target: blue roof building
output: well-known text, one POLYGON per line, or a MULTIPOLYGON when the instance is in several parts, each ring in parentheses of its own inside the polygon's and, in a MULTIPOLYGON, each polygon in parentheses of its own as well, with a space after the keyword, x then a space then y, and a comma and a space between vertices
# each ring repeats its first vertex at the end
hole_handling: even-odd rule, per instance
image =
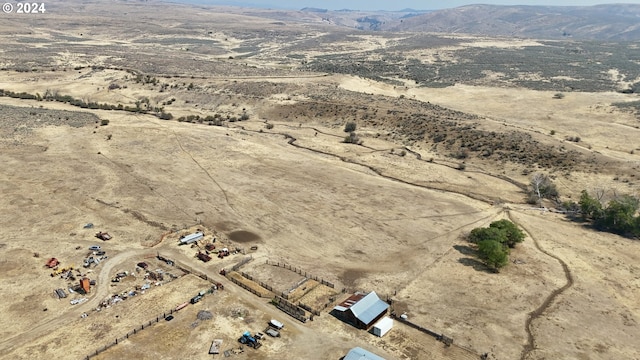
POLYGON ((364 349, 359 347, 354 347, 356 348, 351 349, 343 359, 344 360, 385 360, 385 359, 368 351, 364 349))

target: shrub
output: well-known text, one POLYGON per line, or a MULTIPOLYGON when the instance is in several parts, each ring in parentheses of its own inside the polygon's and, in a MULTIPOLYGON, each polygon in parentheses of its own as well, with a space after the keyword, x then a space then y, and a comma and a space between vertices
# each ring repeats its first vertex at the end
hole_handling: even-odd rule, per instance
POLYGON ((357 126, 355 122, 348 122, 345 124, 344 131, 344 132, 351 133, 353 133, 356 129, 357 126))
POLYGON ((361 145, 363 142, 355 132, 351 132, 348 136, 345 137, 343 142, 345 143, 349 143, 354 144, 361 145))

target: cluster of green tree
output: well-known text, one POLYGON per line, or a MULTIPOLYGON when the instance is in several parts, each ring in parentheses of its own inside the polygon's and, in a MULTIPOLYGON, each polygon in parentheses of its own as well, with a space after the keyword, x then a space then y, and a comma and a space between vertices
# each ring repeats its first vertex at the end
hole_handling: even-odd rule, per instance
POLYGON ((488 228, 476 228, 471 231, 468 237, 469 242, 477 244, 478 250, 478 254, 485 264, 496 271, 508 264, 508 256, 511 249, 524 240, 525 236, 524 232, 517 227, 519 226, 508 220, 504 219, 492 222, 488 228))
POLYGON ((245 121, 249 119, 249 115, 245 113, 238 117, 234 116, 228 115, 223 119, 222 115, 217 113, 212 116, 208 114, 205 118, 198 115, 194 115, 182 116, 177 119, 180 122, 201 123, 205 123, 210 125, 221 126, 225 120, 231 122, 241 121, 245 121))
POLYGON ((22 99, 37 100, 38 100, 38 96, 34 95, 24 92, 22 92, 18 93, 1 89, 0 90, 0 96, 4 96, 9 97, 22 99))
POLYGON ((640 206, 640 200, 636 197, 628 195, 617 196, 606 204, 606 206, 602 204, 601 200, 592 196, 585 190, 583 190, 578 204, 573 203, 565 204, 567 208, 575 208, 579 209, 582 220, 590 222, 596 229, 610 232, 625 236, 640 236, 640 216, 636 214, 640 206))
POLYGON ((136 75, 134 79, 133 79, 135 83, 147 84, 151 84, 155 85, 159 82, 156 78, 149 75, 138 74, 134 74, 136 75))

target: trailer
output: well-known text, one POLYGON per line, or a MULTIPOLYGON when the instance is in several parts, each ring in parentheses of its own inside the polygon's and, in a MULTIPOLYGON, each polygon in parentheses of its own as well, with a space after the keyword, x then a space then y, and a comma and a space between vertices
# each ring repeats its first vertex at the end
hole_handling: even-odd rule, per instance
POLYGON ((274 328, 278 330, 282 329, 284 326, 284 324, 278 320, 272 319, 271 321, 270 319, 269 325, 274 328))
POLYGON ((183 303, 175 307, 174 311, 178 311, 184 308, 189 305, 189 302, 184 302, 186 303, 183 303))

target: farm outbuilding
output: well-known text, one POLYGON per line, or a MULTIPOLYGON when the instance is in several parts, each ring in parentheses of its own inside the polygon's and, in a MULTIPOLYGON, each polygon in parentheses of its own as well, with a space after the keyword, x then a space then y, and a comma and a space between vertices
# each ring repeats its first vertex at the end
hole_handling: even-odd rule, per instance
POLYGON ((351 349, 343 359, 344 360, 385 360, 385 359, 364 349, 360 347, 356 347, 352 349, 351 349))
POLYGON ((204 233, 202 232, 196 232, 185 236, 180 239, 180 244, 182 245, 186 245, 194 243, 204 238, 204 233))
POLYGON ((357 293, 346 300, 332 310, 332 314, 343 321, 353 325, 358 328, 367 330, 376 322, 385 316, 390 306, 378 297, 376 293, 372 291, 366 295, 357 293))
POLYGON ((82 278, 80 281, 80 286, 82 290, 86 293, 89 293, 90 289, 90 280, 87 278, 82 278))
POLYGON ((377 336, 380 337, 384 336, 393 326, 393 319, 387 316, 386 316, 380 320, 373 325, 372 329, 372 333, 377 336))

